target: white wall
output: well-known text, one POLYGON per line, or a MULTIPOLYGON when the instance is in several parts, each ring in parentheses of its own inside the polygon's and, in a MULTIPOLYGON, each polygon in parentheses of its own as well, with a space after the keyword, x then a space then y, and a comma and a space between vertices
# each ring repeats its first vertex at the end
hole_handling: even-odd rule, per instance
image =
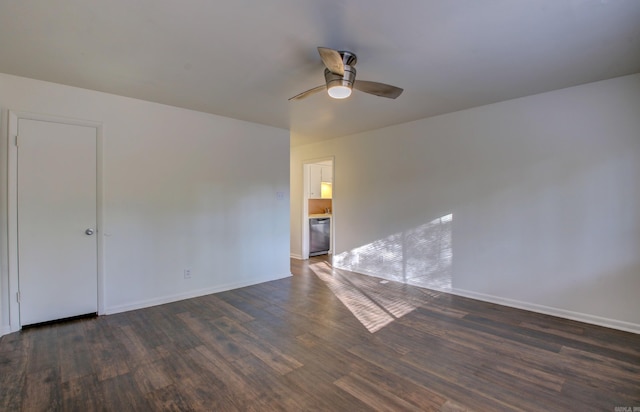
POLYGON ((216 116, 102 93, 0 74, 0 106, 2 113, 0 152, 0 211, 2 264, 0 285, 2 330, 6 332, 8 324, 7 225, 6 217, 7 109, 104 122, 104 177, 105 307, 107 312, 114 312, 274 279, 289 275, 289 131, 216 116), (183 279, 183 268, 192 269, 192 280, 183 279), (277 199, 276 192, 284 192, 284 199, 277 199))
MULTIPOLYGON (((360 252, 369 245, 379 247, 441 217, 452 214, 452 262, 448 273, 454 293, 639 332, 640 326, 640 74, 637 74, 476 108, 292 149, 291 164, 292 211, 291 216, 291 255, 300 254, 302 184, 299 172, 304 159, 335 155, 334 199, 335 247, 341 265, 355 270, 368 268, 374 255, 360 252)), ((405 255, 394 252, 381 257, 376 264, 400 267, 382 261, 405 255)), ((402 263, 407 267, 428 267, 432 261, 402 263)), ((411 236, 400 237, 412 243, 411 236)))

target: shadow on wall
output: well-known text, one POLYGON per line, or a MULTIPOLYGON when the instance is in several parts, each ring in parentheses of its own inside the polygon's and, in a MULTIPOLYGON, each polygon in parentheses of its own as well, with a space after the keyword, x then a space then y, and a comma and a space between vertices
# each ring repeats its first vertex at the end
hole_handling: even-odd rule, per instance
POLYGON ((391 235, 387 237, 334 256, 333 265, 336 268, 378 277, 435 290, 449 292, 452 287, 452 230, 453 214, 448 214, 423 225, 391 235))

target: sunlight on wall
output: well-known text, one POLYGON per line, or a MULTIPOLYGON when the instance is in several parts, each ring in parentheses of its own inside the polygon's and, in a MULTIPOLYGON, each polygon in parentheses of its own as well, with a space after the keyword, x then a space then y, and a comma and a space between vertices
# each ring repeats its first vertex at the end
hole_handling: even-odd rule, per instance
POLYGON ((334 267, 355 272, 392 280, 426 288, 442 291, 450 291, 452 286, 452 227, 453 215, 449 214, 417 227, 387 237, 334 256, 333 261, 334 267))
POLYGON ((412 311, 418 307, 403 299, 395 298, 390 294, 384 294, 384 285, 378 284, 380 289, 374 293, 364 290, 348 280, 348 276, 342 275, 332 270, 331 266, 325 262, 310 265, 311 270, 322 280, 323 280, 334 294, 372 334, 388 324, 412 311))
POLYGON ((332 197, 332 183, 328 182, 321 182, 321 198, 324 199, 331 199, 332 197))

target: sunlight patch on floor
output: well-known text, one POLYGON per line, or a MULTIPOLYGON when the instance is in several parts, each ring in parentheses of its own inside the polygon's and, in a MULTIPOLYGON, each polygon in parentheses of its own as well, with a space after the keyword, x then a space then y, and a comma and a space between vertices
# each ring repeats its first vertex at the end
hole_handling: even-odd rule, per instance
POLYGON ((416 307, 410 303, 387 296, 384 293, 385 284, 378 284, 380 290, 375 293, 368 293, 354 285, 345 276, 334 273, 330 265, 325 262, 310 265, 311 270, 324 282, 335 295, 371 333, 378 331, 395 320, 413 311, 416 307))

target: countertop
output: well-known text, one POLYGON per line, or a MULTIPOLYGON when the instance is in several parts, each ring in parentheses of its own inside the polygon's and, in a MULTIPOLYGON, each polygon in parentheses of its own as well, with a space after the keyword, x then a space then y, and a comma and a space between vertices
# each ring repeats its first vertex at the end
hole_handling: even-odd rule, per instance
POLYGON ((310 220, 312 218, 331 218, 332 216, 332 214, 330 213, 325 213, 323 214, 310 214, 309 216, 310 220))

